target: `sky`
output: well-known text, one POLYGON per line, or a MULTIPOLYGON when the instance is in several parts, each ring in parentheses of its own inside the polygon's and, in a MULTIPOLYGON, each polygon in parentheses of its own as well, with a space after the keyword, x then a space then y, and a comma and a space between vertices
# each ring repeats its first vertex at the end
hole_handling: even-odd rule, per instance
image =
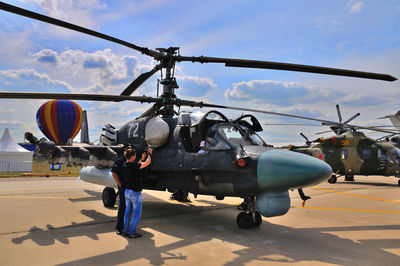
MULTIPOLYGON (((400 0, 374 1, 342 0, 334 1, 306 0, 258 1, 232 1, 117 0, 110 1, 98 0, 77 1, 69 0, 22 0, 4 2, 98 31, 137 45, 150 48, 179 46, 181 56, 203 56, 273 61, 349 69, 389 74, 400 79, 400 0)), ((180 87, 176 91, 178 97, 189 100, 299 115, 328 120, 338 121, 335 105, 340 105, 344 120, 359 112, 360 116, 351 123, 364 126, 373 125, 389 125, 390 121, 377 118, 399 111, 400 84, 398 80, 393 82, 286 71, 226 67, 222 64, 204 64, 183 62, 177 64, 176 77, 180 87)), ((114 43, 6 12, 0 10, 0 91, 115 94, 120 94, 138 75, 151 69, 157 62, 133 50, 114 43)), ((131 102, 99 102, 75 101, 87 111, 91 142, 98 140, 104 124, 109 123, 118 128, 147 110, 151 105, 131 102)), ((23 141, 24 132, 29 131, 39 138, 44 137, 36 122, 36 111, 47 100, 24 100, 0 99, 0 135, 4 128, 9 128, 16 141, 23 141)), ((311 139, 332 134, 315 135, 327 127, 267 125, 283 123, 303 123, 319 125, 315 122, 254 113, 265 129, 260 134, 266 142, 274 145, 303 144, 302 132, 311 139)), ((157 80, 161 75, 157 73, 140 87, 134 95, 156 96, 157 80)), ((227 117, 233 119, 243 114, 237 111, 222 110, 227 117)), ((183 110, 206 112, 211 109, 187 108, 183 110)), ((367 133, 371 138, 379 137, 383 134, 367 133)))

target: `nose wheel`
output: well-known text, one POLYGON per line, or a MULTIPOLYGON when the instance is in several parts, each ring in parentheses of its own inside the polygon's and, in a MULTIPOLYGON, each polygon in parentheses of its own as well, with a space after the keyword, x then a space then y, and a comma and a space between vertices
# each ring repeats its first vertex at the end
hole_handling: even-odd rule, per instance
POLYGON ((240 212, 237 216, 236 221, 239 228, 244 229, 248 229, 253 227, 257 227, 261 225, 262 221, 262 219, 261 214, 257 211, 253 213, 247 212, 240 212))
POLYGON ((255 209, 255 197, 253 196, 254 197, 250 197, 245 201, 248 203, 248 207, 247 211, 240 212, 237 216, 236 221, 239 228, 243 229, 247 229, 260 226, 262 222, 262 218, 260 213, 255 209))
POLYGON ((333 184, 337 182, 337 178, 336 175, 332 175, 328 180, 329 183, 333 184))

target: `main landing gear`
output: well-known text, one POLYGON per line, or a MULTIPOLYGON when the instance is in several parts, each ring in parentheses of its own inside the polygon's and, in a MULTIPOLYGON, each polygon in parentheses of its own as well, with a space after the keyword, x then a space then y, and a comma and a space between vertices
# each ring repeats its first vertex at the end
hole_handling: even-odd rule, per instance
POLYGON ((179 190, 175 191, 172 195, 171 193, 170 199, 172 200, 176 200, 180 202, 186 202, 190 203, 192 201, 189 198, 188 192, 182 191, 183 190, 179 190))
POLYGON ((114 206, 116 202, 116 198, 117 196, 114 189, 110 187, 105 187, 103 191, 102 196, 103 205, 106 207, 114 207, 114 206))
POLYGON ((247 205, 247 210, 239 213, 237 216, 236 221, 239 228, 244 229, 248 229, 252 227, 256 227, 260 226, 262 222, 262 218, 260 212, 256 211, 255 198, 253 195, 252 197, 246 198, 244 202, 246 202, 246 205, 242 204, 238 206, 238 209, 244 210, 244 208, 239 208, 239 206, 247 205))
MULTIPOLYGON (((328 180, 329 183, 333 184, 337 182, 337 176, 333 174, 328 180)), ((345 181, 354 181, 354 175, 345 175, 345 181)))

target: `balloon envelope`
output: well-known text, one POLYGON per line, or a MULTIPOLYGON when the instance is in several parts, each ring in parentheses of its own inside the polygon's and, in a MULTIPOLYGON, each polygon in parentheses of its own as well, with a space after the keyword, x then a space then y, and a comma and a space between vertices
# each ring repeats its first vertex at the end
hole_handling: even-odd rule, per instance
POLYGON ((66 144, 69 138, 73 139, 77 134, 81 128, 82 114, 82 108, 76 103, 70 100, 53 100, 45 103, 38 109, 36 116, 37 123, 40 129, 47 138, 53 141, 57 144, 66 144))

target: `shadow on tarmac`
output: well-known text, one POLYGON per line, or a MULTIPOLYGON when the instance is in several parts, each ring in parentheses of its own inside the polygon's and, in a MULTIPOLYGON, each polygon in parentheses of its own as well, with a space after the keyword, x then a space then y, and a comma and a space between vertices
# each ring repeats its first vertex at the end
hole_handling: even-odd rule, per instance
POLYGON ((102 193, 100 192, 90 190, 86 189, 84 189, 84 193, 85 192, 89 195, 88 197, 78 198, 73 198, 69 199, 70 201, 74 203, 77 202, 94 201, 97 201, 102 199, 102 193))
MULTIPOLYGON (((140 220, 138 231, 144 235, 140 239, 126 239, 127 244, 124 249, 78 260, 73 260, 61 265, 71 265, 120 264, 145 258, 151 265, 160 265, 171 259, 186 261, 189 255, 182 248, 198 248, 202 254, 213 248, 213 241, 225 242, 234 244, 235 251, 225 250, 210 250, 210 256, 222 256, 226 253, 231 260, 224 265, 244 265, 249 262, 272 262, 293 263, 306 261, 344 265, 394 265, 399 262, 400 257, 383 249, 400 249, 400 239, 360 240, 356 241, 336 236, 330 232, 369 231, 400 230, 400 225, 368 226, 331 227, 319 228, 294 228, 275 224, 265 221, 260 227, 247 230, 241 230, 236 226, 235 219, 237 212, 233 210, 237 206, 228 206, 221 204, 220 208, 215 209, 216 202, 208 202, 215 207, 206 208, 189 205, 177 205, 161 201, 151 200, 144 202, 143 208, 145 216, 140 220), (154 231, 169 235, 173 241, 161 246, 156 245, 154 231)), ((115 217, 108 216, 93 210, 84 210, 80 212, 93 220, 83 223, 73 223, 69 226, 55 229, 51 225, 47 225, 48 231, 33 226, 27 235, 12 239, 13 244, 20 244, 26 240, 31 240, 41 246, 54 245, 56 240, 68 245, 70 238, 86 236, 94 240, 99 240, 98 234, 114 233, 115 217)), ((116 239, 122 237, 115 235, 116 239)))

